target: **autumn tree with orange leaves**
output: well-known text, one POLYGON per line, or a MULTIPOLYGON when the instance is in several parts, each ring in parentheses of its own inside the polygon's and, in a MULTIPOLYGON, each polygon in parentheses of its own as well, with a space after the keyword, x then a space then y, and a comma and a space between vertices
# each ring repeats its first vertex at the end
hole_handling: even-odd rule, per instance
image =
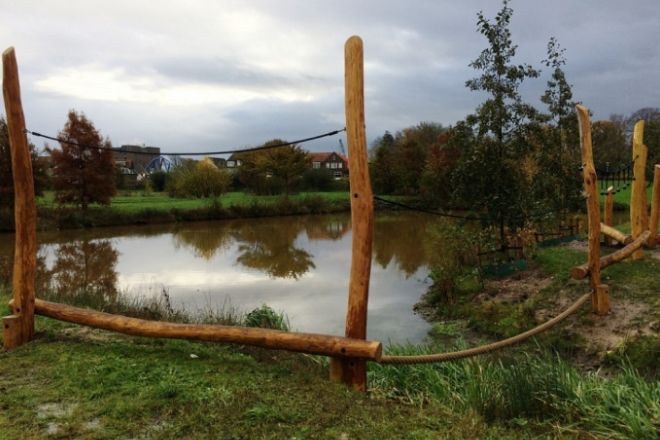
POLYGON ((109 204, 116 192, 115 181, 115 170, 110 140, 102 138, 100 134, 91 121, 82 113, 71 110, 68 114, 66 123, 58 138, 66 142, 60 142, 60 149, 51 149, 51 154, 53 166, 53 184, 56 194, 56 201, 60 204, 73 204, 79 206, 85 211, 91 203, 109 204))

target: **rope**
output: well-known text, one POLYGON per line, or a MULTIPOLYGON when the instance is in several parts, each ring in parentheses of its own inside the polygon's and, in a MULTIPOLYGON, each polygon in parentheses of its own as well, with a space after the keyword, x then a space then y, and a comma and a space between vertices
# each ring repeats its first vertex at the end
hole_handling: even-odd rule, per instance
POLYGON ((542 324, 527 331, 512 337, 492 343, 464 350, 452 352, 437 353, 425 355, 402 355, 382 356, 379 362, 383 364, 407 364, 436 363, 456 360, 468 357, 480 355, 484 354, 520 343, 531 337, 543 332, 549 329, 577 311, 591 297, 591 293, 586 293, 560 314, 542 324))
MULTIPOLYGON (((485 221, 490 219, 487 217, 482 217, 474 215, 462 215, 443 212, 414 207, 403 203, 393 201, 377 196, 373 196, 374 200, 376 200, 388 204, 412 211, 426 213, 438 216, 459 219, 470 221, 485 221)), ((513 217, 516 219, 524 220, 531 219, 542 219, 549 215, 554 213, 553 209, 542 213, 526 216, 513 217)))
MULTIPOLYGON (((224 154, 228 154, 258 151, 289 146, 303 143, 327 137, 336 135, 347 130, 343 128, 329 132, 306 138, 284 143, 240 149, 200 152, 160 152, 159 155, 170 156, 207 156, 224 154)), ((105 150, 123 153, 140 154, 154 156, 155 154, 151 152, 141 151, 129 151, 114 147, 93 146, 81 144, 62 138, 45 135, 38 132, 32 131, 26 129, 25 133, 35 136, 67 144, 85 148, 95 148, 101 150, 105 150)))

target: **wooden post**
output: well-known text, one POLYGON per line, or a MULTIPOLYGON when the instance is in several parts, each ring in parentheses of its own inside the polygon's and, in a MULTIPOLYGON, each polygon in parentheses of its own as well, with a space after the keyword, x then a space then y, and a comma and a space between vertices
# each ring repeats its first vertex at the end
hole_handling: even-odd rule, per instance
MULTIPOLYGON (((633 238, 636 239, 644 230, 648 229, 648 223, 644 220, 647 218, 646 211, 646 191, 645 172, 647 149, 643 143, 644 127, 644 120, 640 120, 634 125, 632 154, 633 162, 633 181, 631 193, 630 211, 631 221, 631 230, 633 238)), ((637 260, 643 258, 643 252, 641 249, 632 254, 632 260, 637 260)))
POLYGON ((3 330, 3 345, 6 350, 11 350, 21 345, 21 337, 22 333, 21 328, 21 317, 18 315, 12 315, 2 318, 3 330))
MULTIPOLYGON (((367 311, 372 251, 373 229, 373 197, 369 176, 365 124, 364 101, 363 56, 363 42, 358 36, 351 36, 345 44, 345 106, 348 149, 352 228, 352 256, 350 274, 345 336, 350 338, 365 339, 367 326, 367 311)), ((366 361, 331 358, 330 377, 333 381, 341 381, 357 390, 366 391, 366 361)))
POLYGON ((601 285, 600 268, 600 220, 599 197, 597 186, 597 177, 593 160, 592 142, 591 135, 591 127, 588 109, 581 105, 576 105, 579 126, 583 175, 587 206, 588 226, 588 266, 590 278, 590 287, 592 291, 592 310, 598 314, 598 309, 599 299, 597 291, 597 287, 601 285))
POLYGON ((609 289, 608 285, 601 284, 596 287, 596 292, 594 306, 594 312, 598 315, 603 316, 608 314, 610 310, 609 289))
POLYGON ((656 164, 654 167, 654 172, 653 185, 652 198, 651 215, 649 225, 651 236, 649 239, 649 246, 654 248, 658 242, 658 231, 660 212, 660 165, 656 164))
MULTIPOLYGON (((611 227, 613 226, 613 209, 614 199, 613 188, 611 185, 607 190, 604 207, 604 224, 611 227)), ((609 236, 605 235, 604 238, 604 243, 607 247, 612 245, 612 240, 609 236)))
POLYGON ((3 71, 3 92, 12 160, 13 181, 15 196, 15 247, 12 283, 14 304, 13 310, 20 324, 20 333, 16 341, 16 346, 29 342, 34 336, 34 318, 36 255, 37 251, 36 232, 36 210, 33 179, 31 158, 25 133, 25 123, 20 94, 20 86, 15 52, 13 46, 2 53, 3 71))

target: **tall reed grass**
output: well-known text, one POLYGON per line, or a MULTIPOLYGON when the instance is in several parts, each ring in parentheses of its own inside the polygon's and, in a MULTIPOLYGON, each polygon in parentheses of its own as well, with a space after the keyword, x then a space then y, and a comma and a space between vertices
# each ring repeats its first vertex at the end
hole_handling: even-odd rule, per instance
MULTIPOLYGON (((660 381, 647 381, 633 368, 625 364, 612 377, 605 377, 597 372, 583 373, 556 356, 521 353, 508 358, 478 357, 456 362, 433 364, 386 366, 379 364, 370 364, 369 377, 371 386, 375 393, 388 397, 402 399, 411 403, 420 404, 430 400, 439 400, 455 411, 473 410, 490 422, 506 422, 523 419, 532 419, 540 423, 546 422, 560 431, 590 432, 598 437, 624 439, 656 439, 660 430, 660 381)), ((387 350, 392 354, 426 354, 433 351, 432 347, 398 346, 387 350)))

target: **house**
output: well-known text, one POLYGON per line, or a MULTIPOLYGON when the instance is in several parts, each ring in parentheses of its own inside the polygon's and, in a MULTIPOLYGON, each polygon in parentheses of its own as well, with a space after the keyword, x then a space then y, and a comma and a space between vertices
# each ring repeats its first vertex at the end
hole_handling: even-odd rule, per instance
POLYGON ((312 168, 315 169, 322 169, 329 170, 332 174, 334 178, 343 178, 348 177, 349 170, 348 167, 348 160, 344 155, 334 152, 312 152, 310 153, 312 168))
POLYGON ((156 147, 132 145, 123 145, 118 149, 113 151, 113 157, 115 164, 118 168, 126 168, 134 172, 139 173, 143 172, 149 163, 154 159, 160 156, 160 148, 156 147))
POLYGON ((226 161, 224 165, 228 168, 237 168, 241 166, 242 162, 240 158, 240 154, 234 153, 233 154, 232 153, 226 161))

